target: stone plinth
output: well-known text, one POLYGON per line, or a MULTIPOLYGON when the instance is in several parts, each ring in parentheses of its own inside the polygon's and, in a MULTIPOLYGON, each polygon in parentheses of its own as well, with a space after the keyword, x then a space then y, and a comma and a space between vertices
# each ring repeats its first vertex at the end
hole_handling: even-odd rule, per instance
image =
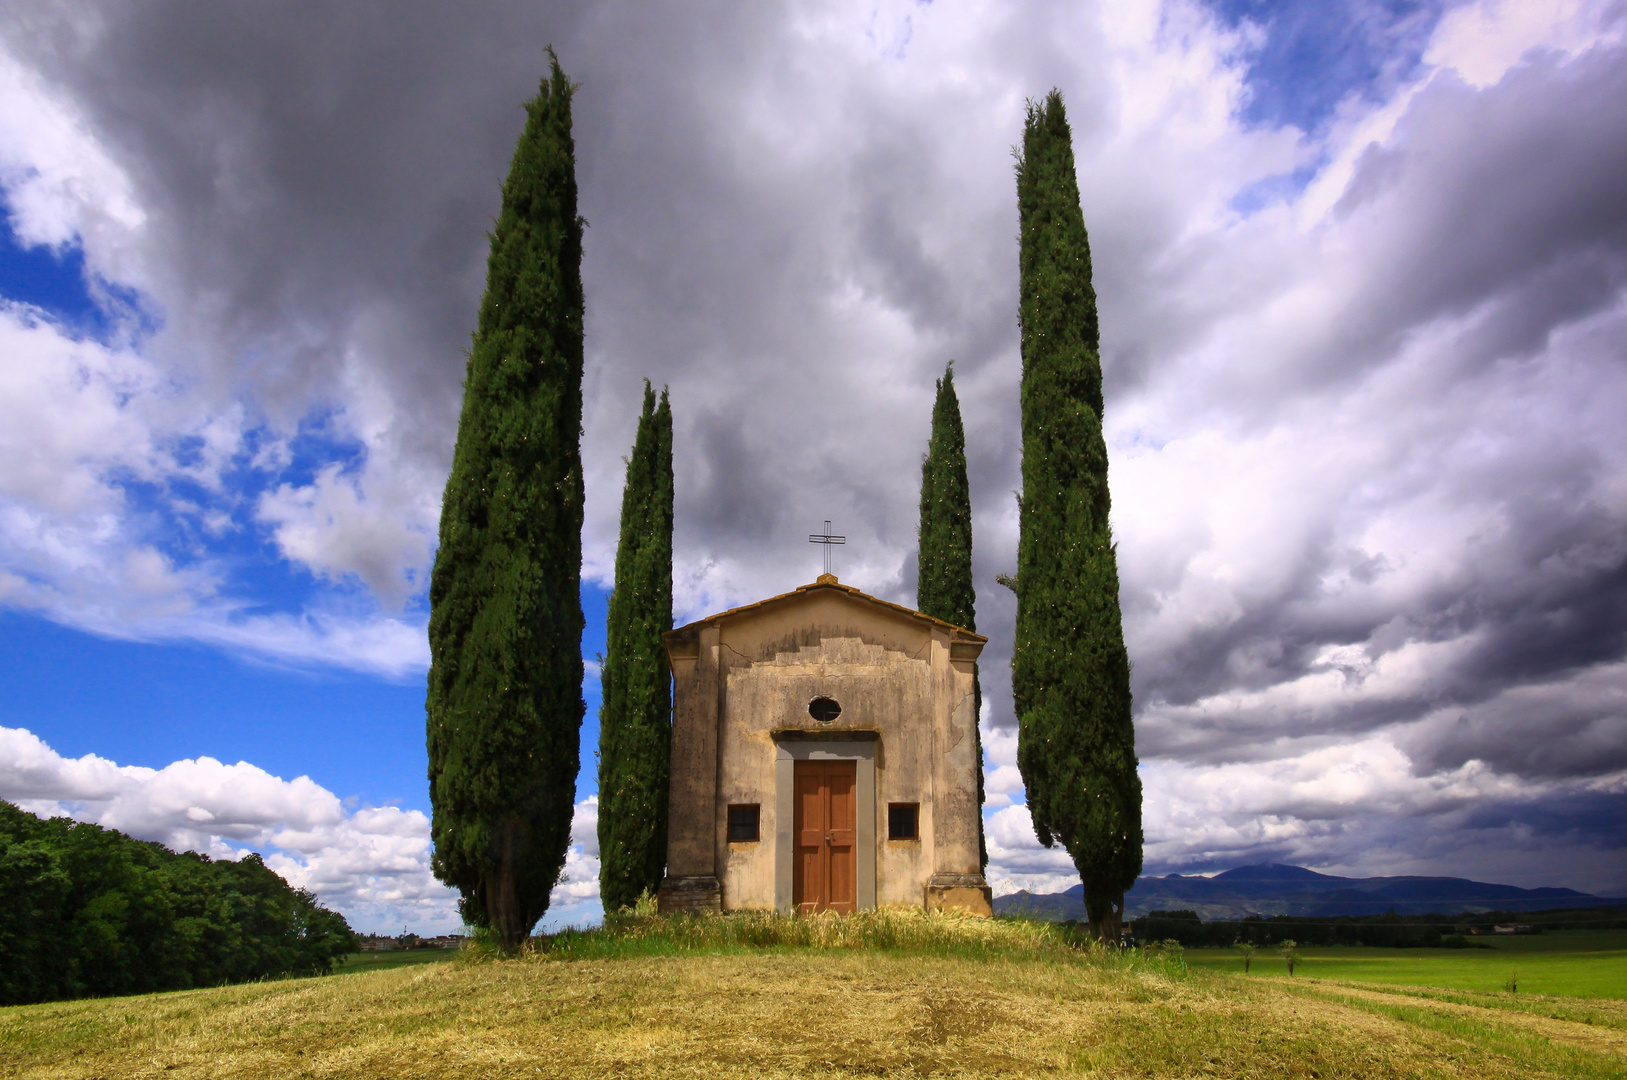
POLYGON ((661 885, 657 895, 658 910, 663 913, 685 912, 689 913, 720 912, 722 908, 722 891, 718 879, 713 876, 691 876, 687 877, 667 877, 661 885))

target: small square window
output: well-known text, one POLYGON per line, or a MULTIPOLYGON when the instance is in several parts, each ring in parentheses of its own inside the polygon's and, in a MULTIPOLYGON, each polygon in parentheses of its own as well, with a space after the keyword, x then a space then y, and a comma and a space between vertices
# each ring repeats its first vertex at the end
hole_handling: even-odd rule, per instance
POLYGON ((728 816, 728 842, 758 842, 760 838, 760 804, 755 804, 729 805, 728 816))
POLYGON ((918 840, 918 803, 891 803, 888 808, 888 839, 893 840, 918 840))

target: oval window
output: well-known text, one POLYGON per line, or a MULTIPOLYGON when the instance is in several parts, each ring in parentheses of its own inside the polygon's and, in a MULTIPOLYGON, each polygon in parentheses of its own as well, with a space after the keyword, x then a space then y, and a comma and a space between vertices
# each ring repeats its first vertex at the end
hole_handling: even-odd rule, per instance
POLYGON ((808 709, 810 715, 816 720, 822 723, 829 723, 837 719, 841 712, 841 706, 832 698, 821 696, 813 699, 810 703, 808 709))

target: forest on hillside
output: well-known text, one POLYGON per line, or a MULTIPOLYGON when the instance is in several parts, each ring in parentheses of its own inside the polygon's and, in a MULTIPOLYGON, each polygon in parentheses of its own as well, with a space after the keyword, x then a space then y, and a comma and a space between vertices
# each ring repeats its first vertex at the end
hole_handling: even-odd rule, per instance
POLYGON ((195 853, 177 853, 155 843, 136 840, 116 831, 63 818, 43 819, 0 801, 0 994, 0 1004, 19 1004, 69 998, 203 987, 280 975, 330 973, 335 959, 356 949, 356 938, 343 916, 321 906, 310 892, 295 889, 252 854, 238 861, 214 860, 195 853))

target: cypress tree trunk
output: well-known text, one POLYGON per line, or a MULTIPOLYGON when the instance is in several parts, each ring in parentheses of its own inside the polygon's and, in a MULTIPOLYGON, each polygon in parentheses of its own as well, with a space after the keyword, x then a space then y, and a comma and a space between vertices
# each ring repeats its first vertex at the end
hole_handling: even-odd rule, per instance
POLYGON ((658 403, 647 380, 643 408, 627 469, 613 591, 608 606, 606 655, 601 675, 598 832, 601 864, 601 897, 607 914, 633 905, 646 890, 652 894, 659 888, 665 867, 671 726, 671 676, 660 634, 672 628, 672 538, 673 516, 672 421, 665 389, 658 403))
MULTIPOLYGON (((950 363, 943 378, 937 382, 928 452, 923 460, 918 544, 918 581, 917 610, 975 632, 975 593, 972 574, 972 527, 963 427, 950 363)), ((981 867, 987 869, 987 853, 981 811, 985 794, 980 732, 974 724, 979 814, 978 828, 981 867)), ((974 672, 974 706, 981 717, 981 687, 974 672)))
POLYGON ((1131 713, 1130 666, 1123 640, 1115 553, 1110 531, 1097 315, 1087 235, 1080 206, 1069 128, 1060 94, 1054 89, 1042 103, 1030 103, 1018 171, 1020 237, 1023 456, 1013 686, 1019 726, 1019 763, 1036 834, 1045 846, 1061 841, 1081 875, 1089 920, 1098 937, 1117 942, 1122 921, 1123 893, 1133 885, 1142 864, 1141 794, 1131 713))
POLYGON ((533 101, 503 189, 501 213, 491 238, 487 283, 469 356, 457 442, 444 497, 431 595, 427 730, 435 874, 462 894, 460 912, 468 923, 493 929, 505 951, 519 948, 547 907, 569 845, 583 712, 579 581, 583 500, 580 445, 584 310, 580 271, 582 223, 578 216, 571 119, 571 88, 550 50, 551 72, 533 101))

